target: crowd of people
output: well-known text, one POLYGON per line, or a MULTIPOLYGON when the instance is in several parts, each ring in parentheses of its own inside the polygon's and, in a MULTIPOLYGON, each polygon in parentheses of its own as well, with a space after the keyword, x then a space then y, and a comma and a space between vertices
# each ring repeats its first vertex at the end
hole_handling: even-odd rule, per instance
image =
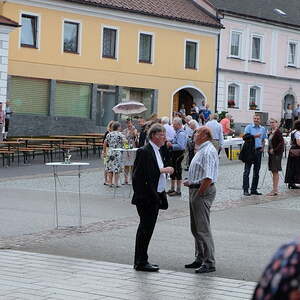
MULTIPOLYGON (((139 131, 133 124, 131 119, 126 120, 126 126, 122 131, 120 122, 111 121, 108 125, 103 148, 103 154, 105 161, 105 185, 120 187, 119 174, 124 170, 124 179, 123 184, 128 184, 132 177, 133 194, 132 203, 136 206, 140 221, 136 236, 134 267, 137 271, 155 272, 159 270, 159 266, 148 261, 148 248, 155 226, 159 210, 168 208, 167 196, 181 196, 181 186, 187 186, 189 190, 190 222, 191 231, 195 242, 195 259, 184 267, 195 269, 195 273, 203 273, 214 272, 216 268, 214 253, 214 243, 210 225, 210 209, 216 195, 216 185, 218 173, 219 153, 223 147, 224 137, 234 132, 230 125, 231 117, 229 113, 219 123, 218 114, 209 113, 209 121, 203 113, 204 123, 198 123, 202 118, 191 115, 185 116, 183 111, 175 113, 171 124, 168 117, 158 118, 154 116, 146 121, 142 118, 138 120, 139 131), (183 180, 182 169, 185 153, 188 173, 187 178, 183 180), (122 156, 122 151, 114 151, 126 148, 135 148, 134 151, 123 151, 127 154, 122 156), (169 189, 167 192, 167 179, 169 175, 171 180, 169 189)), ((273 181, 273 189, 266 195, 271 196, 278 196, 279 173, 282 169, 281 162, 284 149, 284 140, 277 119, 269 119, 270 127, 269 131, 261 125, 260 115, 254 115, 252 124, 246 126, 243 137, 244 143, 239 157, 244 163, 243 186, 244 196, 257 195, 262 195, 258 190, 259 174, 266 141, 268 138, 268 165, 273 181), (249 182, 249 175, 253 165, 253 176, 251 186, 249 182)), ((291 135, 291 146, 288 157, 285 181, 290 189, 299 189, 300 179, 300 120, 296 120, 291 135)), ((257 294, 263 293, 258 287, 257 294)))

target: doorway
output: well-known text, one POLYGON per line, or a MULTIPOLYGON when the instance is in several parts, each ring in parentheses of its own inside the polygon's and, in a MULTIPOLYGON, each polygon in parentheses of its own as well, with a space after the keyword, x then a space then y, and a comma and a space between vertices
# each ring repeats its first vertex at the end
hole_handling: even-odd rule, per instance
POLYGON ((192 105, 194 102, 199 107, 203 107, 205 103, 205 96, 197 90, 193 88, 183 88, 175 93, 173 97, 173 112, 178 112, 183 104, 186 112, 186 115, 189 115, 191 111, 192 105))

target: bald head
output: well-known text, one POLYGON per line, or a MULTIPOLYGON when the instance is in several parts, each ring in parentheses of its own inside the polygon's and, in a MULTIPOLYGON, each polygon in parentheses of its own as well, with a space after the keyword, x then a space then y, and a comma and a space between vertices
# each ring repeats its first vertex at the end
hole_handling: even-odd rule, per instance
POLYGON ((194 140, 197 145, 200 145, 207 141, 211 141, 212 139, 212 133, 210 128, 206 126, 203 126, 195 130, 194 140))

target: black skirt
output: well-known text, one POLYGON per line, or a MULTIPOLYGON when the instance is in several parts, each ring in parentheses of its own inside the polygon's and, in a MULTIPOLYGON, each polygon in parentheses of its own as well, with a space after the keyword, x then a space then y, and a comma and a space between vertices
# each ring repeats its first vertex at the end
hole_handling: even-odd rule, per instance
POLYGON ((300 184, 300 157, 291 157, 289 154, 288 158, 286 170, 285 181, 285 183, 296 184, 300 184))
POLYGON ((269 171, 274 172, 282 171, 281 160, 282 162, 282 154, 278 155, 272 154, 269 153, 268 164, 269 171))

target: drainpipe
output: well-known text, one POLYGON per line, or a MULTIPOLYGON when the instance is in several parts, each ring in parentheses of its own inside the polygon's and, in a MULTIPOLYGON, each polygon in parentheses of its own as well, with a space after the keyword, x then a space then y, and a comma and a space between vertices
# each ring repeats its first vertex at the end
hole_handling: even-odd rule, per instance
POLYGON ((220 50, 220 34, 219 32, 217 39, 217 56, 216 73, 216 81, 215 98, 215 113, 217 112, 218 96, 218 89, 219 73, 219 68, 220 52, 219 54, 220 50))

